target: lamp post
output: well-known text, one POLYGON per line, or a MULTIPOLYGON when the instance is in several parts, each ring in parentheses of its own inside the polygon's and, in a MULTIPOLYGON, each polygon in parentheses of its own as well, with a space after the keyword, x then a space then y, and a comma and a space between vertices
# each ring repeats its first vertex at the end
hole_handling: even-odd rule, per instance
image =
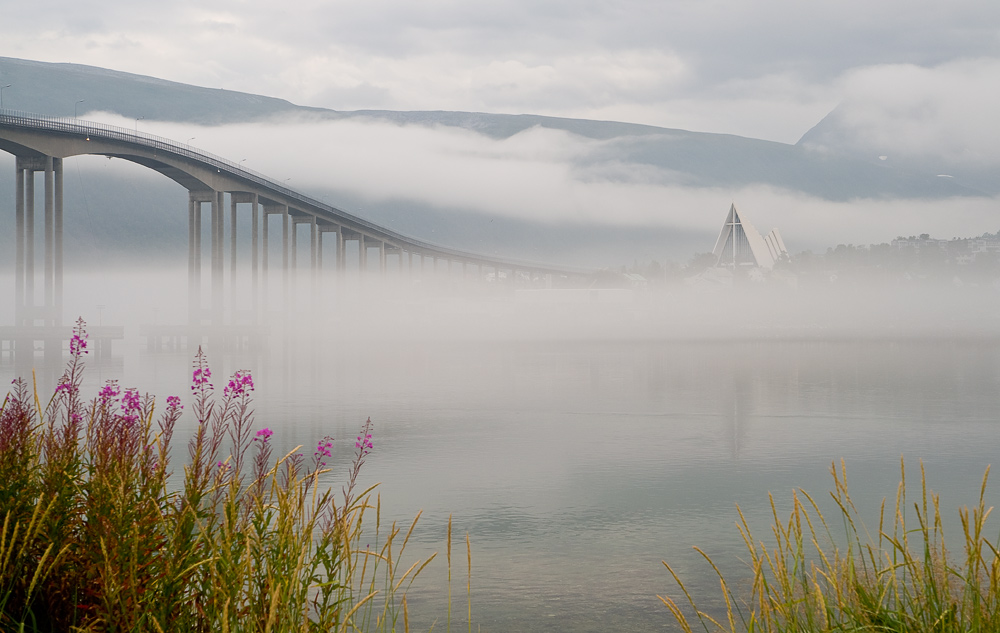
POLYGON ((2 109, 2 94, 4 89, 11 87, 11 84, 5 84, 7 85, 0 86, 0 109, 2 109))
POLYGON ((138 130, 138 123, 140 120, 144 120, 144 117, 139 117, 135 119, 135 130, 136 134, 138 130))
POLYGON ((77 109, 79 104, 80 104, 86 101, 82 99, 77 101, 76 100, 74 107, 74 118, 77 118, 78 114, 78 110, 77 109))

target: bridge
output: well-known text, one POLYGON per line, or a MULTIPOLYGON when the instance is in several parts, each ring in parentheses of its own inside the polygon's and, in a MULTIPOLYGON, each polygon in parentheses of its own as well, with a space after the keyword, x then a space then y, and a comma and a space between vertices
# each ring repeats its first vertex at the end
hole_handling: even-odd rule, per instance
POLYGON ((378 269, 385 273, 389 256, 398 257, 399 270, 413 269, 415 256, 421 268, 429 261, 434 271, 442 259, 451 271, 452 265, 473 266, 480 277, 492 268, 498 281, 502 270, 511 282, 519 276, 573 278, 587 277, 587 271, 493 257, 445 247, 403 235, 303 194, 241 165, 182 143, 125 128, 75 119, 57 118, 0 109, 0 149, 16 156, 15 323, 17 328, 58 327, 62 325, 63 291, 63 159, 80 155, 101 155, 130 161, 156 171, 188 189, 188 276, 190 325, 219 327, 226 323, 225 261, 226 197, 229 203, 229 288, 236 287, 237 263, 237 235, 249 214, 251 242, 250 268, 254 321, 259 314, 269 269, 269 216, 280 215, 281 265, 284 293, 288 292, 290 275, 295 275, 298 252, 297 225, 309 225, 309 264, 313 279, 323 267, 323 236, 331 234, 336 240, 334 268, 342 272, 346 267, 346 242, 357 241, 359 270, 369 270, 369 251, 377 249, 378 269), (44 173, 44 240, 42 297, 36 297, 35 174, 44 173), (202 308, 202 223, 207 204, 210 224, 210 307, 202 308))

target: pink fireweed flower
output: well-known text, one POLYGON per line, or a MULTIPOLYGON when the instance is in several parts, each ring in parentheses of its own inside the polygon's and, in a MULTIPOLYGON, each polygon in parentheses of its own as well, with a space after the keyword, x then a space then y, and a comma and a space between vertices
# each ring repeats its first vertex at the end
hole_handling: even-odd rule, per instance
POLYGON ((361 450, 362 455, 366 455, 373 449, 372 437, 372 433, 366 433, 363 437, 359 435, 356 442, 356 448, 361 450))
POLYGON ((254 391, 254 386, 251 374, 249 370, 238 370, 233 375, 228 384, 224 389, 224 396, 231 396, 235 398, 239 397, 250 391, 254 391))
POLYGON ((270 429, 265 427, 257 432, 254 441, 260 441, 263 443, 269 442, 268 441, 273 434, 274 433, 270 429))
POLYGON ((79 334, 74 334, 69 343, 70 349, 70 354, 75 357, 77 357, 88 352, 86 351, 87 344, 86 336, 85 332, 82 336, 79 334))
POLYGON ((126 424, 130 426, 139 420, 142 410, 141 398, 137 389, 126 389, 121 399, 121 407, 123 414, 123 418, 126 424))
POLYGON ((87 340, 87 335, 85 327, 85 323, 82 318, 78 318, 75 326, 73 330, 73 335, 69 343, 70 354, 74 357, 79 358, 82 354, 86 354, 87 340))
POLYGON ((213 388, 209 380, 211 377, 211 373, 210 368, 206 367, 196 367, 193 372, 191 389, 194 391, 199 387, 206 384, 208 389, 213 388))
POLYGON ((105 385, 100 391, 98 395, 104 403, 117 398, 121 392, 116 380, 108 380, 105 385))
POLYGON ((316 450, 314 454, 317 456, 330 457, 331 453, 332 441, 322 441, 318 442, 316 450))
POLYGON ((331 451, 333 444, 333 438, 326 436, 317 443, 316 449, 314 452, 314 458, 318 466, 322 467, 326 465, 324 458, 331 457, 332 453, 331 451))
POLYGON ((167 396, 167 404, 168 408, 178 410, 183 409, 179 396, 167 396))

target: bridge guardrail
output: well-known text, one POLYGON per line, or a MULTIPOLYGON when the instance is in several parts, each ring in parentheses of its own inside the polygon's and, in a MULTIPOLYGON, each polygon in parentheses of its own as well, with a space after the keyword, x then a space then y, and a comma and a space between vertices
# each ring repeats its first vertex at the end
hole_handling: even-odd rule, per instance
POLYGON ((466 260, 491 266, 497 264, 502 266, 567 274, 588 274, 592 272, 504 258, 490 257, 442 246, 400 234, 362 219, 338 208, 291 189, 266 177, 260 173, 224 158, 163 137, 118 126, 68 117, 49 117, 32 113, 3 109, 0 112, 0 127, 6 127, 48 131, 134 144, 141 147, 164 151, 226 171, 227 175, 243 179, 332 216, 332 220, 355 231, 365 230, 374 237, 385 238, 399 246, 448 257, 466 260))

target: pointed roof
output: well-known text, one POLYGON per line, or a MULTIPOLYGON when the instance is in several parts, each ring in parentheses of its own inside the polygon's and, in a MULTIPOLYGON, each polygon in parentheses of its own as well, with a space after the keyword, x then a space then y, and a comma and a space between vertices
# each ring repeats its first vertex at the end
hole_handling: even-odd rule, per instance
POLYGON ((732 203, 713 251, 717 266, 755 266, 765 268, 771 268, 780 256, 786 252, 780 235, 775 228, 766 238, 762 237, 748 220, 745 213, 739 212, 732 203))

